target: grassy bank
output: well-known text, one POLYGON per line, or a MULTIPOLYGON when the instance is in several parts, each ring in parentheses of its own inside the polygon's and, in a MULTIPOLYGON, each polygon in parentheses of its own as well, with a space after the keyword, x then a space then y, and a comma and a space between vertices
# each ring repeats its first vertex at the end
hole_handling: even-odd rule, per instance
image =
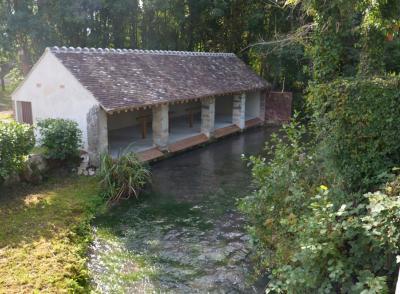
POLYGON ((89 222, 100 207, 102 202, 99 196, 96 179, 80 177, 57 177, 38 187, 24 186, 13 189, 0 189, 0 253, 0 293, 27 293, 38 292, 42 293, 83 292, 87 289, 87 272, 85 266, 85 256, 87 245, 90 239, 89 222))

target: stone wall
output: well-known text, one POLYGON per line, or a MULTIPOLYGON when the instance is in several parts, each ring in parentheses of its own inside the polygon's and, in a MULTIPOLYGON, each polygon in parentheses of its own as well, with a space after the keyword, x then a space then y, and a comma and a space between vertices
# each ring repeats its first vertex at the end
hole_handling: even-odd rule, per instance
POLYGON ((293 98, 291 92, 270 92, 266 99, 265 108, 265 118, 267 123, 272 124, 278 124, 282 123, 287 122, 291 119, 292 113, 292 102, 293 98))

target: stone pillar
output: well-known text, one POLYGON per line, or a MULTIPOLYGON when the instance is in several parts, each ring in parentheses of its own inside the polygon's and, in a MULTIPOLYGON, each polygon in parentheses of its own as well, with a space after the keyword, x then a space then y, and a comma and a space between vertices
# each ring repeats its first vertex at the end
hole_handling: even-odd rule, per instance
POLYGON ((87 115, 87 149, 89 156, 90 164, 94 166, 99 166, 100 162, 100 154, 108 154, 108 134, 107 115, 105 111, 98 106, 94 106, 87 115))
POLYGON ((245 93, 238 95, 234 95, 233 100, 233 115, 232 120, 233 124, 237 125, 240 129, 244 129, 245 127, 245 110, 246 94, 245 93))
POLYGON ((263 122, 265 121, 266 103, 267 95, 267 91, 261 91, 260 93, 259 91, 260 103, 259 117, 263 122))
POLYGON ((169 134, 169 119, 168 115, 169 108, 168 104, 164 104, 153 107, 153 119, 152 123, 153 135, 153 144, 163 150, 167 149, 169 134))
POLYGON ((211 97, 202 100, 201 117, 201 132, 207 136, 207 138, 211 136, 214 130, 215 118, 215 97, 211 97))

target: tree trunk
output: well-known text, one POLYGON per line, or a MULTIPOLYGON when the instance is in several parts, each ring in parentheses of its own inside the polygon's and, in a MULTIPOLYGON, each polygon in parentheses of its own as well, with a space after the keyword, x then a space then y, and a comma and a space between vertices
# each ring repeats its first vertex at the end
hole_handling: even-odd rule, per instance
POLYGON ((24 45, 23 45, 21 49, 19 51, 20 62, 21 70, 22 74, 25 76, 29 73, 31 65, 30 66, 29 54, 24 45))
POLYGON ((6 90, 5 86, 5 82, 4 77, 0 77, 1 84, 1 88, 3 92, 6 90))

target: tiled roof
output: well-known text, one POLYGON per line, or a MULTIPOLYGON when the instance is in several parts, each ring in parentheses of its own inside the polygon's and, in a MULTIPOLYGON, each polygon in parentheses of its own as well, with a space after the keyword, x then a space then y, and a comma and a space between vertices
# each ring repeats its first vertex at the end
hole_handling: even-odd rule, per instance
POLYGON ((52 47, 48 48, 81 83, 85 87, 92 93, 106 111, 112 111, 176 101, 257 90, 262 90, 269 87, 267 82, 261 78, 234 54, 230 53, 212 53, 146 50, 109 49, 52 47))

